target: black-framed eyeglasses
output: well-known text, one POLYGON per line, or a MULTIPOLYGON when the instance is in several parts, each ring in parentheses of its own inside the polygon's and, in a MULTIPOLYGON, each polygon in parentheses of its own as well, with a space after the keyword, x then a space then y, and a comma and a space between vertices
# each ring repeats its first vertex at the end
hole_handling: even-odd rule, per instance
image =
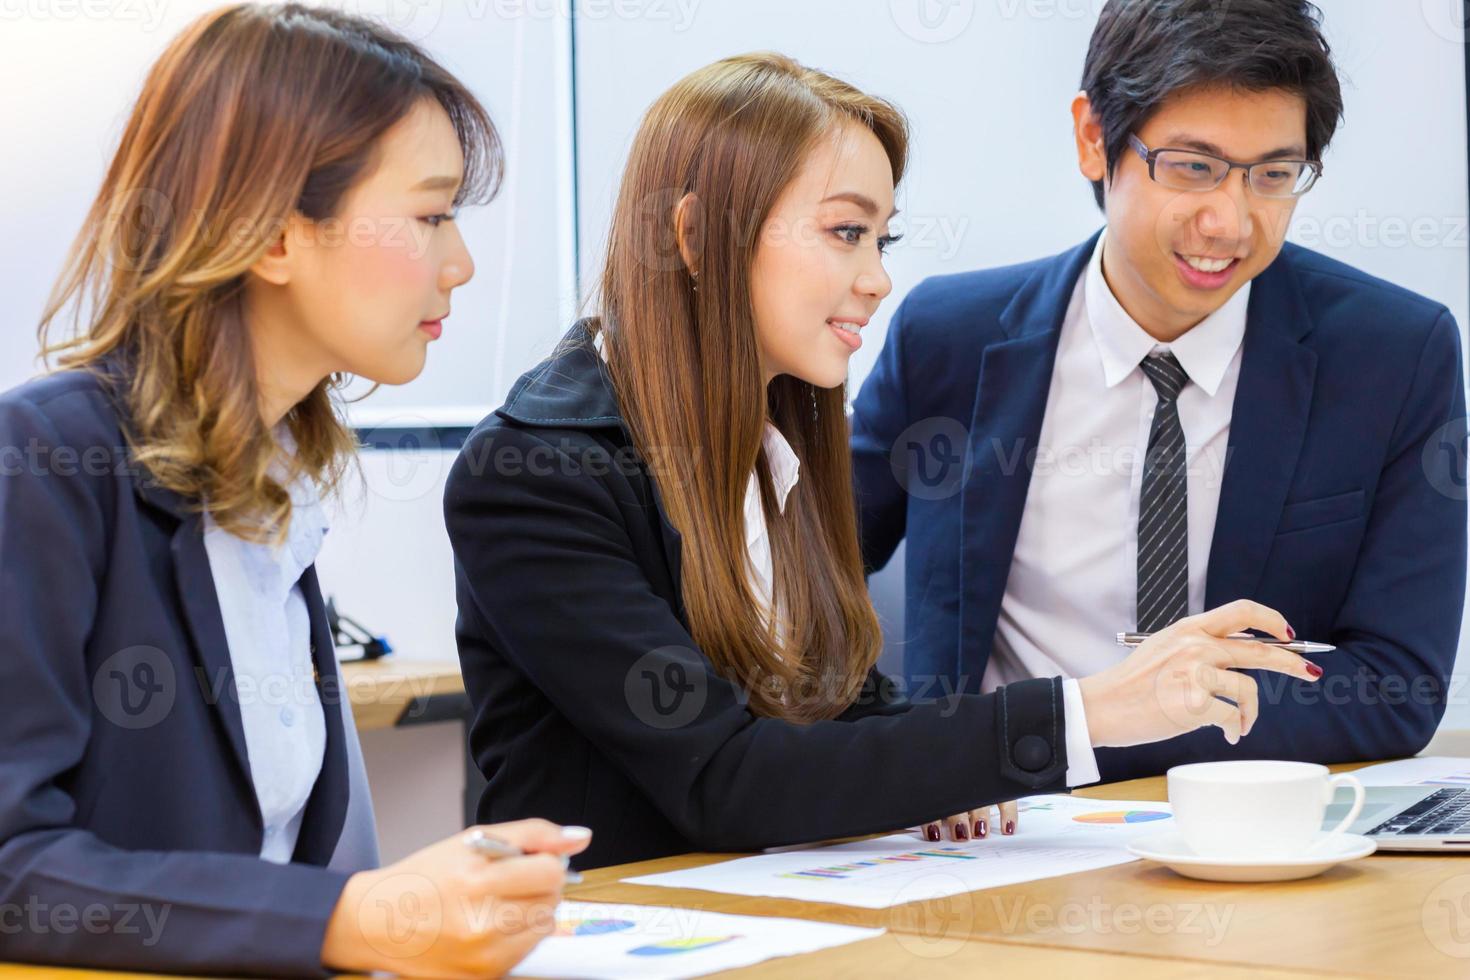
POLYGON ((1296 198, 1310 190, 1322 173, 1322 164, 1318 161, 1289 159, 1264 161, 1250 164, 1233 161, 1198 151, 1173 148, 1150 149, 1135 135, 1129 135, 1129 144, 1148 165, 1151 179, 1164 186, 1177 190, 1207 192, 1219 187, 1234 169, 1245 170, 1247 187, 1258 196, 1268 198, 1296 198))

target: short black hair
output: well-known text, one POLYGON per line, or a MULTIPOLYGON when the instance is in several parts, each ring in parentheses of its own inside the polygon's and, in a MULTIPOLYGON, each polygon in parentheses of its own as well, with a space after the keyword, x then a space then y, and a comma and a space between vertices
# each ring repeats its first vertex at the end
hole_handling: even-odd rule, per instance
MULTIPOLYGON (((1307 153, 1319 160, 1341 120, 1343 108, 1340 85, 1329 46, 1321 30, 1321 11, 1309 0, 1108 0, 1092 35, 1080 84, 1102 126, 1109 179, 1128 144, 1128 138, 1173 94, 1196 87, 1224 86, 1247 91, 1288 90, 1303 97, 1307 107, 1307 153)), ((1098 208, 1104 207, 1104 181, 1092 181, 1098 208)))

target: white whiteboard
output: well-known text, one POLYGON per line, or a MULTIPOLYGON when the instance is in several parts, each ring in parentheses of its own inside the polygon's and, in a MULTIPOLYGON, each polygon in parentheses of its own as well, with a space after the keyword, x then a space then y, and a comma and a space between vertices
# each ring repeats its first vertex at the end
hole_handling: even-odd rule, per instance
MULTIPOLYGON (((475 279, 454 294, 454 311, 419 380, 400 388, 383 388, 352 412, 356 421, 474 422, 499 403, 517 376, 551 347, 575 306, 570 18, 546 3, 518 0, 321 0, 321 4, 381 18, 424 46, 484 101, 507 143, 507 181, 492 206, 463 210, 459 224, 477 265, 475 279)), ((105 170, 148 68, 171 39, 196 16, 221 4, 207 0, 117 0, 96 6, 108 16, 88 17, 82 5, 15 4, 4 9, 28 11, 19 17, 0 13, 0 90, 7 92, 0 113, 8 147, 0 157, 0 187, 5 188, 0 241, 0 289, 10 314, 0 338, 0 389, 37 374, 35 328, 52 283, 105 170)))

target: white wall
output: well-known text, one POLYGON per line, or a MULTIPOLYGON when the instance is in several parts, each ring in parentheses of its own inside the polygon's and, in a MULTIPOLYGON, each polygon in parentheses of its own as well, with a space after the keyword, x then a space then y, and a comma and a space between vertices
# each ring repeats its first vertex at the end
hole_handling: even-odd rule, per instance
POLYGON ((454 632, 456 610, 452 556, 441 508, 444 483, 454 459, 452 451, 366 451, 359 456, 362 479, 354 477, 331 507, 331 524, 317 564, 324 595, 335 598, 339 610, 357 620, 374 633, 388 637, 399 657, 428 660, 457 660, 454 632))
MULTIPOLYGON (((798 5, 775 0, 706 0, 686 19, 597 20, 577 26, 580 259, 584 285, 594 280, 621 166, 643 110, 681 75, 721 57, 761 49, 775 49, 897 102, 913 122, 912 166, 898 200, 908 237, 889 253, 894 294, 865 333, 867 340, 852 362, 852 388, 858 387, 875 360, 891 312, 908 289, 927 276, 1022 261, 1076 245, 1102 223, 1087 183, 1077 174, 1069 108, 1101 0, 868 0, 808 0, 798 5)), ((1325 158, 1325 177, 1299 207, 1291 238, 1447 303, 1463 327, 1470 318, 1470 252, 1466 235, 1467 191, 1462 5, 1456 0, 1415 0, 1398 3, 1322 0, 1326 27, 1346 79, 1346 122, 1325 158)))
MULTIPOLYGON (((482 98, 508 145, 507 182, 493 207, 464 209, 459 224, 477 264, 476 277, 455 294, 454 310, 423 374, 412 387, 382 389, 353 413, 365 422, 422 417, 474 422, 500 402, 519 372, 549 351, 575 304, 569 21, 532 0, 315 0, 320 5, 378 16, 423 45, 482 98)), ((148 67, 178 31, 200 14, 223 4, 210 0, 87 0, 87 4, 9 0, 0 4, 0 116, 8 147, 0 157, 0 184, 5 190, 0 248, 0 295, 6 298, 8 319, 0 338, 0 389, 37 373, 35 327, 65 252, 96 192, 148 67)))
POLYGON ((1352 0, 1324 0, 1325 23, 1344 81, 1345 119, 1324 162, 1324 177, 1299 206, 1290 238, 1447 304, 1464 332, 1470 322, 1470 232, 1468 228, 1463 6, 1458 0, 1416 0, 1412 3, 1363 3, 1352 0))

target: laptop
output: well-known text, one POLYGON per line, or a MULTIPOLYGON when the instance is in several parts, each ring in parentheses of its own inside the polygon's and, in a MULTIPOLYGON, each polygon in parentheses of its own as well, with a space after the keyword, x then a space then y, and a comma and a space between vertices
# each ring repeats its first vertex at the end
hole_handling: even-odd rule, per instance
MULTIPOLYGON (((1359 816, 1345 832, 1371 837, 1379 850, 1470 850, 1470 789, 1454 787, 1419 786, 1371 786, 1365 788, 1365 803, 1359 816)), ((1328 807, 1324 819, 1324 829, 1331 829, 1350 811, 1352 798, 1350 791, 1341 791, 1328 807)))

